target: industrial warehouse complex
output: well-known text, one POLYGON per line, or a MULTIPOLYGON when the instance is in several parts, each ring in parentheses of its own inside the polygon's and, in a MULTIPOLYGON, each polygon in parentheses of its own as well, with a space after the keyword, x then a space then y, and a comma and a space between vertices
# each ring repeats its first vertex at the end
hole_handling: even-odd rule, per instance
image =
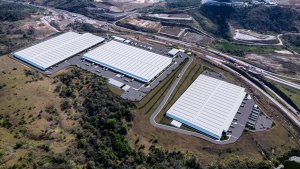
MULTIPOLYGON (((182 63, 190 63, 194 60, 183 52, 186 52, 181 49, 168 49, 160 48, 128 39, 124 39, 120 37, 112 36, 113 39, 106 39, 87 33, 81 34, 73 32, 69 32, 57 36, 40 43, 16 52, 11 55, 26 64, 45 74, 51 74, 63 69, 68 66, 73 65, 108 79, 108 83, 123 91, 121 97, 128 100, 137 101, 141 100, 162 81, 181 65, 183 71, 190 65, 182 63)), ((230 127, 234 128, 235 124, 233 124, 234 119, 239 118, 239 123, 244 127, 238 126, 233 130, 233 138, 238 138, 243 131, 246 125, 255 128, 259 110, 253 110, 254 101, 250 98, 250 102, 245 101, 246 95, 245 89, 209 75, 214 73, 201 74, 170 108, 165 115, 168 118, 173 120, 170 125, 180 128, 181 124, 193 129, 205 139, 209 138, 211 142, 221 140, 222 136, 227 135, 230 127)), ((181 75, 179 73, 176 80, 180 80, 181 75)))
POLYGON ((126 44, 120 42, 114 41, 110 41, 108 42, 85 54, 84 54, 83 58, 96 63, 104 66, 133 78, 139 80, 143 82, 149 82, 157 76, 161 72, 169 66, 172 62, 172 58, 168 57, 155 53, 126 44))
POLYGON ((109 83, 125 92, 120 96, 123 98, 128 100, 137 101, 141 100, 149 92, 153 89, 165 78, 182 63, 189 57, 182 52, 177 51, 170 54, 170 49, 160 48, 146 44, 115 36, 106 40, 104 38, 88 33, 81 34, 73 32, 67 32, 51 38, 27 48, 11 53, 12 57, 17 59, 26 65, 33 67, 38 71, 46 75, 50 75, 72 65, 76 66, 96 74, 102 77, 107 78, 109 83))
POLYGON ((223 133, 223 132, 227 132, 243 100, 246 95, 245 89, 243 88, 218 79, 204 75, 200 75, 175 103, 167 112, 165 115, 175 120, 199 131, 207 135, 216 139, 220 139, 223 133))
POLYGON ((104 41, 104 38, 99 37, 91 34, 90 33, 80 34, 73 32, 68 32, 56 37, 38 44, 33 46, 14 53, 13 55, 17 58, 33 66, 42 70, 45 70, 50 67, 58 63, 63 61, 68 58, 77 54, 91 47, 104 41))

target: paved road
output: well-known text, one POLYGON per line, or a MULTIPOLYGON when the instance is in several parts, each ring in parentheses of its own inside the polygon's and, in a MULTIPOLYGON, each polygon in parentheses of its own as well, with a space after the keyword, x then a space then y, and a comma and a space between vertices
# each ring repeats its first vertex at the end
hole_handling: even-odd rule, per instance
MULTIPOLYGON (((300 127, 300 123, 298 119, 294 116, 292 112, 291 112, 287 109, 280 103, 276 100, 263 90, 256 85, 251 81, 245 77, 241 75, 240 76, 240 77, 252 86, 254 87, 269 99, 279 108, 292 120, 294 124, 295 124, 299 127, 300 127)), ((222 64, 224 68, 227 68, 225 69, 229 70, 234 73, 238 74, 240 73, 236 72, 232 69, 227 66, 222 64)))
POLYGON ((206 140, 217 144, 222 144, 225 142, 218 141, 203 135, 202 134, 190 131, 177 128, 161 124, 157 123, 155 120, 155 119, 157 116, 159 114, 166 104, 168 100, 177 86, 183 75, 193 60, 190 56, 188 62, 181 71, 180 74, 182 75, 178 78, 176 78, 170 89, 168 91, 166 95, 163 99, 150 118, 150 122, 154 127, 166 130, 183 134, 195 136, 206 140))
MULTIPOLYGON (((175 80, 171 87, 164 98, 160 104, 151 116, 150 119, 150 123, 156 127, 160 128, 164 128, 166 127, 168 128, 169 126, 162 125, 157 123, 155 120, 156 117, 163 108, 167 102, 170 97, 177 86, 177 85, 183 76, 183 75, 191 63, 192 63, 193 59, 190 57, 187 58, 189 59, 188 61, 184 67, 181 71, 180 74, 180 75, 182 75, 175 79, 175 80)), ((172 128, 173 130, 173 127, 172 128)))
MULTIPOLYGON (((293 33, 289 32, 291 33, 287 32, 289 33, 280 34, 277 36, 278 40, 282 43, 283 46, 283 40, 280 38, 284 35, 300 35, 300 33, 293 33)), ((300 55, 299 53, 298 53, 294 50, 290 48, 287 49, 296 55, 300 55)))
POLYGON ((280 78, 271 74, 267 73, 264 72, 264 77, 268 78, 269 79, 285 85, 288 86, 289 86, 296 89, 300 90, 300 85, 286 80, 280 78))
POLYGON ((297 73, 296 77, 292 77, 283 75, 270 72, 266 72, 269 74, 274 75, 278 77, 282 77, 288 79, 294 80, 298 80, 300 83, 300 75, 298 74, 297 73), (299 78, 297 78, 298 75, 299 78))
POLYGON ((300 85, 294 83, 284 79, 278 77, 277 74, 275 77, 274 73, 270 72, 254 66, 250 64, 235 58, 235 57, 230 56, 221 52, 211 49, 206 49, 209 51, 212 53, 213 53, 226 58, 235 62, 246 67, 253 67, 257 73, 261 74, 267 78, 268 78, 275 81, 288 86, 295 88, 300 90, 300 85))
POLYGON ((197 137, 213 143, 221 145, 229 144, 233 143, 237 141, 239 137, 232 136, 227 140, 222 141, 213 139, 200 133, 191 131, 185 130, 178 128, 157 123, 155 120, 155 119, 157 116, 162 110, 166 104, 172 94, 177 86, 183 75, 193 60, 190 56, 188 62, 185 66, 180 72, 181 76, 175 80, 171 87, 168 91, 167 93, 160 104, 153 113, 150 118, 150 122, 154 127, 162 129, 187 135, 189 135, 197 137))

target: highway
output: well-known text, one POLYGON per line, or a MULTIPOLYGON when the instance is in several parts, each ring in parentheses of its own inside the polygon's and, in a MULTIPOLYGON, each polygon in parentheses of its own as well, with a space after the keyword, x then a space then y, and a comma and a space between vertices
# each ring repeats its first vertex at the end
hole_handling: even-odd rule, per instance
MULTIPOLYGON (((291 119, 293 123, 299 127, 300 127, 300 121, 296 118, 292 112, 291 112, 280 103, 272 97, 267 93, 252 82, 248 79, 245 77, 241 75, 240 77, 249 84, 254 87, 264 95, 276 105, 285 115, 289 117, 289 119, 291 119)), ((238 73, 236 72, 227 66, 222 64, 223 66, 224 67, 228 69, 226 70, 229 70, 234 73, 238 73)), ((281 99, 277 94, 276 95, 281 99)))
POLYGON ((268 78, 269 79, 285 85, 288 86, 289 86, 296 89, 300 90, 300 85, 297 84, 289 81, 285 80, 273 75, 268 73, 269 72, 263 72, 264 77, 268 78))
MULTIPOLYGON (((274 73, 264 70, 260 68, 258 68, 250 64, 235 58, 235 57, 230 56, 226 54, 220 52, 213 49, 206 49, 211 52, 215 54, 226 58, 237 63, 242 66, 254 69, 254 71, 258 73, 271 80, 273 80, 277 82, 288 86, 296 89, 300 90, 300 85, 294 83, 278 77, 277 75, 274 75, 274 73)), ((299 80, 300 80, 300 79, 296 79, 299 80)))
MULTIPOLYGON (((297 117, 295 117, 293 113, 286 108, 280 103, 263 90, 260 88, 255 84, 251 81, 237 72, 227 66, 223 64, 224 63, 215 59, 212 59, 212 57, 206 55, 206 59, 207 58, 213 62, 232 72, 233 73, 237 74, 239 76, 249 84, 254 87, 269 99, 289 117, 294 123, 295 124, 299 127, 300 127, 300 122, 297 117)), ((285 104, 296 114, 296 110, 282 99, 282 98, 275 93, 275 92, 265 85, 264 86, 265 88, 269 90, 285 104)))

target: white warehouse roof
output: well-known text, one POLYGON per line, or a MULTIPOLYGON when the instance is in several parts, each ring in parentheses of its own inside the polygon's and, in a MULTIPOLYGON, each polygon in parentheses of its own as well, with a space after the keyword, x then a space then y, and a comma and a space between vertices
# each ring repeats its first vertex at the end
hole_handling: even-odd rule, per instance
POLYGON ((111 78, 109 78, 108 82, 112 85, 116 87, 121 88, 124 84, 118 81, 111 78))
POLYGON ((169 65, 172 63, 172 58, 161 55, 145 50, 131 46, 127 44, 122 43, 115 41, 110 41, 85 54, 84 53, 84 58, 91 61, 109 68, 115 71, 122 73, 126 75, 144 82, 148 82, 156 76, 161 72, 169 65))
POLYGON ((168 53, 169 54, 172 56, 175 56, 179 51, 179 49, 176 49, 175 48, 171 49, 168 53))
POLYGON ((189 126, 198 130, 216 139, 220 139, 223 131, 227 131, 229 128, 233 119, 237 112, 246 94, 244 88, 204 75, 200 75, 167 112, 166 115, 171 118, 189 126))
POLYGON ((40 69, 44 70, 51 66, 52 66, 62 61, 95 45, 104 41, 104 39, 100 37, 90 34, 91 33, 80 34, 73 32, 69 32, 50 39, 38 44, 22 50, 14 53, 14 56, 40 69))

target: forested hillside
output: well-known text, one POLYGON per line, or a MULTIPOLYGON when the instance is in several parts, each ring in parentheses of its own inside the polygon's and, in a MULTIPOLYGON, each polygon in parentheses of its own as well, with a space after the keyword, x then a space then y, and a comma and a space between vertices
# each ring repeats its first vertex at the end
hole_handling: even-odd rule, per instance
MULTIPOLYGON (((207 5, 200 8, 198 12, 202 15, 210 20, 214 25, 218 27, 218 29, 214 29, 210 27, 203 27, 207 31, 217 36, 229 39, 229 24, 233 23, 237 26, 241 28, 254 30, 254 31, 263 33, 270 32, 278 33, 289 32, 299 32, 300 28, 300 12, 295 9, 276 6, 257 6, 253 7, 237 8, 230 6, 213 6, 207 5)), ((198 19, 200 17, 194 17, 200 24, 205 24, 205 21, 198 19)), ((192 14, 197 15, 196 11, 193 11, 192 14)))
POLYGON ((28 17, 30 17, 31 14, 37 11, 37 9, 29 7, 26 6, 21 4, 3 3, 0 2, 0 21, 16 21, 24 19, 28 17))

